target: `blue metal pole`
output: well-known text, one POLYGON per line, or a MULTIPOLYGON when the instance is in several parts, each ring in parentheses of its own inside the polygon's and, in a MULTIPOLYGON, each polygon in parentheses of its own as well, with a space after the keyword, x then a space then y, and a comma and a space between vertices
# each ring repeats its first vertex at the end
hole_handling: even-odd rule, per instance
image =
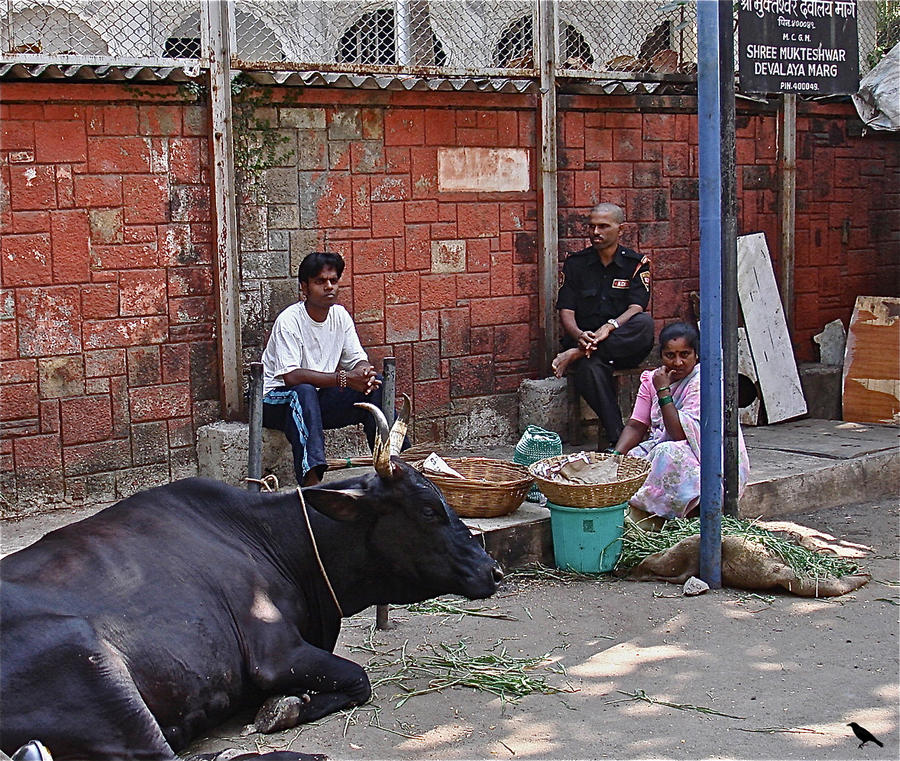
POLYGON ((722 202, 723 192, 721 158, 722 137, 721 133, 720 38, 721 33, 731 34, 731 28, 722 31, 718 0, 697 0, 698 51, 698 117, 699 151, 701 369, 701 480, 700 513, 701 533, 699 570, 701 578, 712 588, 721 588, 721 522, 723 498, 724 461, 723 324, 722 289, 722 202))

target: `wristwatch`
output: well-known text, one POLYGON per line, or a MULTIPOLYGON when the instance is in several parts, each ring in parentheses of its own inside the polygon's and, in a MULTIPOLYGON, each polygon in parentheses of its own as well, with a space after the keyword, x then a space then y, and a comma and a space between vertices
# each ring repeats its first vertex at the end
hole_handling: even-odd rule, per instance
POLYGON ((607 324, 613 325, 612 326, 616 329, 620 327, 620 326, 619 322, 615 319, 608 319, 607 324))

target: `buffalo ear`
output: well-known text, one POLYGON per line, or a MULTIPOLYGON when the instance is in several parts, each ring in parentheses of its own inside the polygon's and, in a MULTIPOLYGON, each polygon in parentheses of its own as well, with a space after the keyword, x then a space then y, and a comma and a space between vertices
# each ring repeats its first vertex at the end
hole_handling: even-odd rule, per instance
POLYGON ((342 521, 353 521, 359 518, 363 511, 361 499, 365 494, 362 490, 353 488, 337 489, 319 486, 302 489, 302 495, 306 502, 318 511, 335 520, 342 521))

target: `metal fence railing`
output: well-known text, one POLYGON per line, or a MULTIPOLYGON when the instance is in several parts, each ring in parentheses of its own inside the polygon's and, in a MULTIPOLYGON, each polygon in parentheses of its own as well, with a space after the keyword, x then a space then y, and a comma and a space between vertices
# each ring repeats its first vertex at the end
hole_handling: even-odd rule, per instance
MULTIPOLYGON (((536 76, 537 0, 239 0, 231 1, 233 68, 315 70, 373 73, 426 74, 430 76, 536 76)), ((204 62, 202 19, 203 6, 211 0, 0 0, 0 60, 26 62, 184 65, 204 62)), ((642 78, 655 75, 695 73, 697 56, 696 0, 556 0, 558 24, 557 47, 558 74, 565 77, 642 78)), ((900 30, 896 0, 858 0, 858 18, 861 73, 869 70, 900 30)))

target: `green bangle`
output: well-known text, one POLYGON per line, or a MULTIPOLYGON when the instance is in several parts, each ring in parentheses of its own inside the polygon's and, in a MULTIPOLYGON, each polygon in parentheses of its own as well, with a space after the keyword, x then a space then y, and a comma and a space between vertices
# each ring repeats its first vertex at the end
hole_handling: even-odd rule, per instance
POLYGON ((665 386, 667 387, 663 387, 656 390, 656 391, 659 396, 662 392, 666 392, 671 390, 669 386, 665 386))
POLYGON ((659 406, 661 407, 666 404, 673 403, 673 399, 671 395, 667 395, 659 398, 659 406))

